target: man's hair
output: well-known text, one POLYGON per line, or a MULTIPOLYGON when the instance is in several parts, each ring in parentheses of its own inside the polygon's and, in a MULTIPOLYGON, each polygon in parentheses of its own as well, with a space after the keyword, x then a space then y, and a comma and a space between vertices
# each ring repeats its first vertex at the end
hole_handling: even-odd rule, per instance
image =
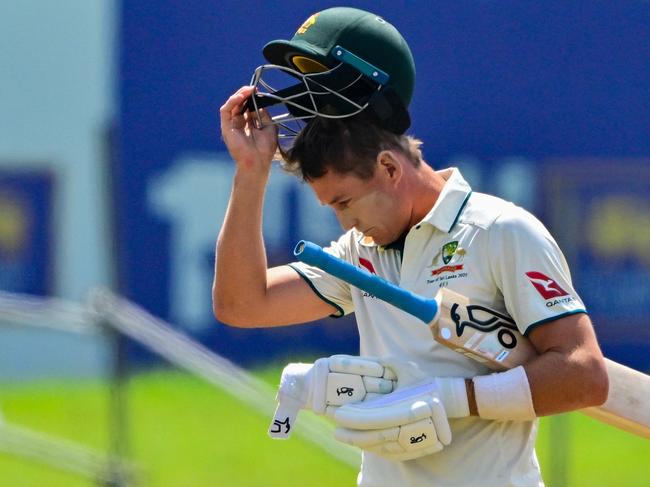
POLYGON ((344 119, 330 119, 319 117, 314 118, 297 134, 292 148, 279 150, 282 161, 282 168, 308 182, 321 177, 330 170, 342 175, 351 173, 362 179, 370 179, 374 173, 377 155, 384 150, 395 150, 405 155, 412 164, 417 167, 422 162, 421 141, 411 136, 395 134, 379 127, 370 117, 357 116, 344 119))

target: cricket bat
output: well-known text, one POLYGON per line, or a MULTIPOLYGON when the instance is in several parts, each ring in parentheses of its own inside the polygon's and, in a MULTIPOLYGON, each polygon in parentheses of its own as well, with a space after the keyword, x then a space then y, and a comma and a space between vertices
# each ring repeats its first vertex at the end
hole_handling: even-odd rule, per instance
MULTIPOLYGON (((306 241, 301 241, 295 246, 294 255, 301 261, 320 268, 326 272, 377 297, 418 318, 428 325, 435 340, 452 349, 482 363, 493 370, 505 370, 525 363, 537 355, 527 338, 519 332, 515 323, 510 316, 471 303, 467 297, 444 288, 432 299, 422 297, 327 253, 316 244, 306 241)), ((610 382, 608 399, 602 406, 583 409, 579 411, 605 423, 650 440, 650 376, 612 361, 605 359, 610 382)))

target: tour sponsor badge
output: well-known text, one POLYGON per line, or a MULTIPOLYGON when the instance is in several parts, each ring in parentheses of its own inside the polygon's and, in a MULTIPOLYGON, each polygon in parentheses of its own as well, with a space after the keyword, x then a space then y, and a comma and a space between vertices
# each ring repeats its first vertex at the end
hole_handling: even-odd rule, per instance
POLYGON ((572 302, 576 299, 562 288, 555 280, 540 272, 536 271, 525 272, 530 282, 546 302, 546 307, 551 308, 555 307, 557 305, 567 304, 572 302))
POLYGON ((536 271, 530 271, 525 273, 531 283, 537 291, 545 300, 558 297, 567 296, 569 293, 564 290, 555 280, 540 272, 536 271))

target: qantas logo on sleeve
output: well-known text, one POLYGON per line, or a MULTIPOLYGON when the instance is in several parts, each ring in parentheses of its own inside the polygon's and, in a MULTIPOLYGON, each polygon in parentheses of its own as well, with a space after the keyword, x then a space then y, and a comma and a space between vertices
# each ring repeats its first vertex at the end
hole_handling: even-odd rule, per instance
POLYGON ((557 282, 540 272, 535 271, 526 272, 526 275, 529 279, 531 283, 539 293, 545 300, 569 295, 557 282))

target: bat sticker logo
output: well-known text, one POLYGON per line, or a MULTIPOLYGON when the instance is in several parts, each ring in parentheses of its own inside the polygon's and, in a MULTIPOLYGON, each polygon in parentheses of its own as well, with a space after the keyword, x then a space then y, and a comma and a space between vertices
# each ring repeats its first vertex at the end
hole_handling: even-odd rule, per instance
POLYGON ((526 273, 526 275, 539 294, 546 300, 569 295, 556 281, 540 272, 532 271, 526 273))
POLYGON ((489 333, 498 330, 497 335, 497 339, 502 346, 507 349, 512 349, 516 347, 518 330, 514 321, 508 316, 483 306, 476 305, 461 306, 454 302, 450 310, 450 316, 456 326, 456 333, 458 337, 462 336, 465 327, 470 327, 485 333, 489 333))
POLYGON ((280 421, 279 419, 275 419, 273 423, 273 428, 270 433, 281 433, 282 431, 282 427, 284 424, 285 428, 285 435, 286 433, 287 435, 291 428, 290 424, 289 417, 286 417, 284 421, 280 421))

